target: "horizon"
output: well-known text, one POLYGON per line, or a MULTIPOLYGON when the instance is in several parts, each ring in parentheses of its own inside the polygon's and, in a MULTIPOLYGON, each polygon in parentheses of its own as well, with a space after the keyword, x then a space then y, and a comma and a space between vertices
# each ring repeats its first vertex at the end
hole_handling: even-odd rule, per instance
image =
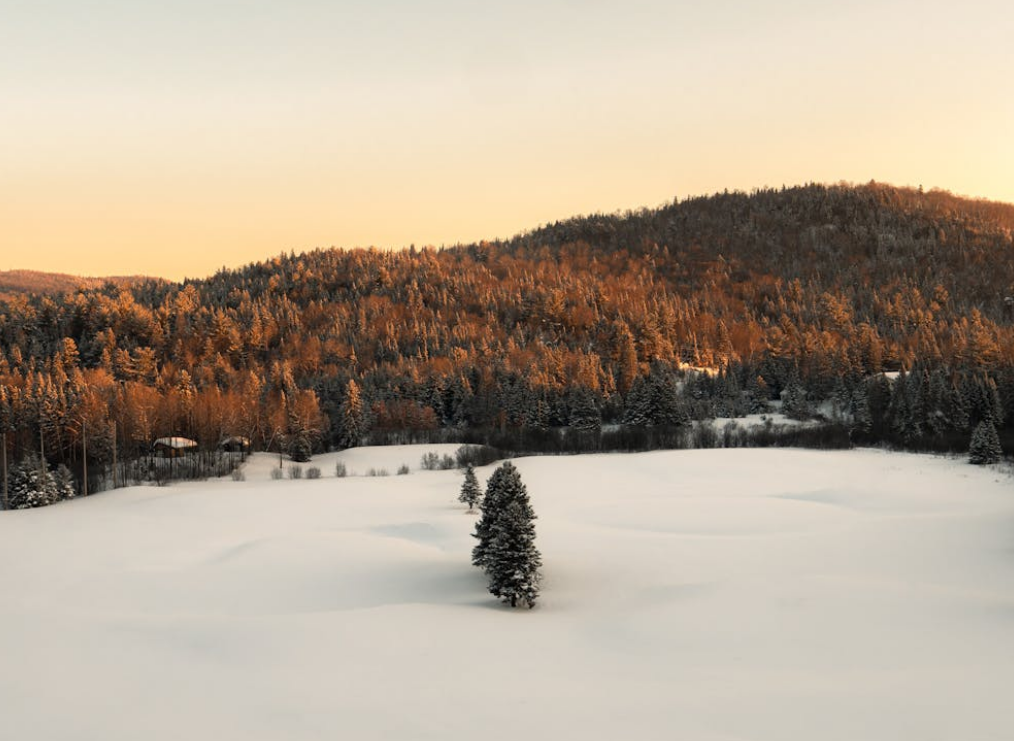
POLYGON ((477 7, 445 0, 420 7, 401 1, 332 4, 305 0, 279 8, 260 1, 237 8, 186 1, 168 8, 114 0, 97 9, 56 0, 14 6, 0 31, 0 64, 19 73, 4 83, 6 138, 0 146, 0 239, 7 259, 0 267, 86 276, 145 275, 173 280, 204 277, 278 255, 322 248, 445 246, 505 238, 569 216, 652 208, 678 197, 813 182, 885 182, 1013 203, 1014 101, 1002 94, 1014 54, 1005 36, 1007 5, 987 0, 961 5, 891 1, 821 9, 793 0, 753 4, 727 0, 704 7, 682 8, 655 0, 637 0, 620 11, 607 2, 520 3, 509 8, 477 7))

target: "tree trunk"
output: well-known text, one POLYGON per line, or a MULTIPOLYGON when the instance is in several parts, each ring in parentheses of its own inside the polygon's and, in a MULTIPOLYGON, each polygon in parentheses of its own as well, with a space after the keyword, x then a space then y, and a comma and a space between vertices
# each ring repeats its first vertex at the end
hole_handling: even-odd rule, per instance
POLYGON ((3 510, 9 509, 7 463, 7 435, 4 431, 0 436, 2 452, 0 452, 0 458, 2 458, 2 474, 3 480, 2 484, 3 496, 3 510))
POLYGON ((82 496, 88 497, 88 479, 87 456, 87 431, 86 424, 82 423, 82 462, 83 466, 82 485, 82 496))
POLYGON ((117 444, 116 423, 115 420, 112 424, 112 448, 113 470, 113 489, 118 488, 117 456, 117 444))

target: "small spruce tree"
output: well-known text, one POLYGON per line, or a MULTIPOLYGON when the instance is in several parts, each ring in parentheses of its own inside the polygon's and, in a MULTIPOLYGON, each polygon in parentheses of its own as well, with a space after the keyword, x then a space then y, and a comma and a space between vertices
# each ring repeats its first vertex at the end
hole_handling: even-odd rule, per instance
POLYGON ((972 435, 969 452, 969 462, 973 464, 991 464, 999 462, 1002 452, 997 431, 993 423, 989 420, 984 420, 977 425, 972 435))
POLYGON ((289 445, 289 454, 292 460, 298 462, 306 462, 310 461, 312 454, 312 444, 309 435, 304 433, 302 430, 291 437, 289 445))
POLYGON ((467 505, 469 512, 473 512, 475 507, 480 501, 482 497, 482 491, 480 487, 472 465, 468 464, 466 468, 464 480, 458 500, 467 505))
POLYGON ((29 454, 12 470, 9 500, 12 509, 26 509, 44 506, 57 501, 56 483, 45 462, 34 454, 29 454))

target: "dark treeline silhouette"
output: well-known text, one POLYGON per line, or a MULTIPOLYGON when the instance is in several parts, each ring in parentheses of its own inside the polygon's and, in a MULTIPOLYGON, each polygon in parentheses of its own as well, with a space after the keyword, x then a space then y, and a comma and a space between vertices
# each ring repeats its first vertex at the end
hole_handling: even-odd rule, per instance
POLYGON ((820 414, 846 427, 848 440, 925 449, 966 449, 974 425, 989 418, 1009 454, 1014 433, 1014 206, 870 183, 717 194, 626 214, 588 216, 554 223, 507 240, 438 249, 319 251, 288 255, 181 284, 151 279, 49 295, 17 295, 0 302, 0 400, 10 461, 38 452, 80 475, 86 436, 89 466, 143 458, 160 435, 185 435, 210 451, 227 435, 247 436, 255 449, 284 450, 303 460, 313 451, 373 441, 475 440, 517 449, 585 449, 678 446, 690 421, 769 410, 773 404, 797 419, 820 414))

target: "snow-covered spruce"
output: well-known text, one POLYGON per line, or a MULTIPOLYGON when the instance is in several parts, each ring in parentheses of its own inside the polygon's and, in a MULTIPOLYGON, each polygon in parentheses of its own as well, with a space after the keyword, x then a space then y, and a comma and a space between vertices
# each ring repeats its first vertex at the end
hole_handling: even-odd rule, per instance
POLYGON ((73 475, 69 469, 63 464, 59 464, 53 474, 54 488, 54 500, 65 500, 74 498, 76 495, 76 487, 73 475))
POLYGON ((535 545, 534 513, 526 495, 506 501, 503 511, 492 526, 492 537, 487 553, 487 572, 489 576, 489 592, 512 607, 524 602, 530 608, 535 606, 538 595, 538 585, 540 578, 541 556, 535 545))
POLYGON ((468 463, 465 473, 465 478, 459 496, 459 501, 467 505, 471 513, 478 504, 482 497, 482 491, 480 487, 472 465, 468 463))
POLYGON ((341 449, 355 448, 361 444, 365 430, 365 413, 360 390, 355 381, 350 379, 346 387, 345 397, 339 408, 338 419, 338 444, 341 449))
POLYGON ((535 545, 534 513, 525 487, 516 468, 509 461, 495 470, 488 482, 480 519, 473 536, 479 541, 473 550, 473 564, 483 569, 489 577, 489 592, 514 608, 523 602, 530 608, 535 606, 540 578, 541 556, 535 545))
POLYGON ((973 464, 992 464, 1000 461, 1002 451, 997 431, 993 423, 989 420, 984 420, 977 425, 972 435, 969 452, 969 462, 973 464))
MULTIPOLYGON (((29 454, 11 472, 9 500, 12 509, 26 509, 44 506, 61 500, 62 489, 44 461, 34 454, 29 454)), ((71 485, 71 495, 73 497, 73 489, 71 485)))

